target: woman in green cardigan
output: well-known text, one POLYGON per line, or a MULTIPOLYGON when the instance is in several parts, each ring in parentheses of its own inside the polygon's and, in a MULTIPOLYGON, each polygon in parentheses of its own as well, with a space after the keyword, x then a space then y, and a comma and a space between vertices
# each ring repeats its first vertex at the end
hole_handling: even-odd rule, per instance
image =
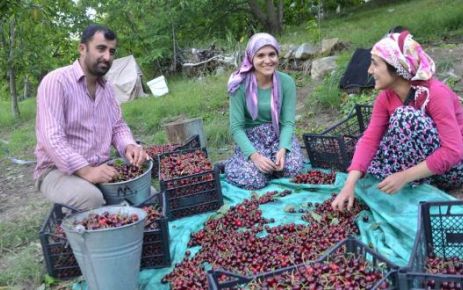
POLYGON ((299 145, 294 135, 296 98, 296 88, 294 80, 287 74, 277 71, 279 52, 279 45, 274 37, 266 33, 257 33, 251 37, 248 43, 243 61, 239 69, 231 75, 228 84, 228 92, 230 96, 230 130, 236 145, 235 154, 225 163, 225 174, 228 181, 233 184, 246 189, 258 189, 264 187, 272 177, 294 176, 303 168, 303 156, 299 145))

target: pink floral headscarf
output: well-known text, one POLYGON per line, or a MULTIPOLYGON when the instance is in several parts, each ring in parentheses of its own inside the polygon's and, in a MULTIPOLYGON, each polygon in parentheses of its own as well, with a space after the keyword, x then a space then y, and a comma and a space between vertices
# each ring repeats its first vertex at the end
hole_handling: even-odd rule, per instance
MULTIPOLYGON (((244 80, 246 95, 246 100, 247 108, 253 120, 257 119, 258 112, 257 81, 254 72, 253 59, 257 51, 266 46, 272 46, 276 51, 278 55, 280 48, 276 39, 271 35, 267 33, 257 33, 252 36, 248 42, 244 57, 242 62, 240 68, 231 75, 228 82, 228 92, 231 97, 234 94, 244 80)), ((279 135, 279 128, 280 100, 280 95, 281 89, 278 75, 275 71, 273 75, 271 98, 271 106, 272 124, 277 135, 279 135)))
POLYGON ((400 33, 390 33, 374 45, 370 53, 381 58, 396 69, 398 75, 411 82, 412 87, 415 91, 414 101, 416 106, 424 110, 429 100, 429 81, 433 76, 435 72, 435 64, 429 55, 425 53, 420 44, 413 39, 407 30, 400 33))

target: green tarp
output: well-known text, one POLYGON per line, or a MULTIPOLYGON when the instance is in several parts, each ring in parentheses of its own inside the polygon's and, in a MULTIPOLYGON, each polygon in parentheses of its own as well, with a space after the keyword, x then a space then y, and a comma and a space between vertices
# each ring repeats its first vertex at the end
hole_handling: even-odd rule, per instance
MULTIPOLYGON (((409 259, 417 228, 418 206, 420 201, 438 201, 453 200, 453 197, 430 185, 423 185, 413 188, 407 186, 398 193, 393 195, 387 195, 377 189, 378 179, 368 176, 359 181, 356 187, 356 197, 368 205, 371 210, 362 212, 359 216, 369 215, 369 223, 364 223, 359 217, 357 223, 360 229, 360 238, 364 243, 368 244, 391 261, 400 266, 405 266, 409 259)), ((261 205, 264 217, 276 219, 275 225, 293 222, 304 223, 301 219, 301 214, 284 212, 285 207, 291 205, 297 208, 304 206, 309 202, 321 202, 330 198, 332 193, 339 192, 347 176, 343 173, 337 173, 335 183, 331 185, 302 185, 291 183, 289 179, 280 179, 274 180, 265 188, 256 192, 263 193, 268 191, 290 189, 294 192, 282 198, 275 202, 261 205)), ((147 290, 169 289, 168 285, 161 284, 162 277, 171 271, 176 263, 180 262, 183 258, 191 233, 195 232, 202 228, 203 223, 214 213, 206 213, 169 222, 170 246, 170 252, 172 260, 172 267, 168 268, 148 270, 141 271, 139 277, 140 289, 147 290)), ((226 182, 222 175, 221 182, 225 206, 236 204, 251 196, 250 191, 240 189, 226 182)), ((83 290, 87 288, 84 282, 73 285, 73 290, 83 290)), ((192 255, 199 249, 191 249, 192 255)))

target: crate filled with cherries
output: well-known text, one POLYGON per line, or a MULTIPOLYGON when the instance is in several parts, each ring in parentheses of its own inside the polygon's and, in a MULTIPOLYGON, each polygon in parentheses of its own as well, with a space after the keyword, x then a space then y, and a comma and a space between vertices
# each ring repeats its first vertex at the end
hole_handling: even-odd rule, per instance
POLYGON ((39 235, 47 271, 50 276, 60 279, 66 279, 82 275, 79 266, 65 235, 64 231, 61 226, 61 223, 65 215, 63 211, 64 206, 55 203, 46 218, 40 230, 39 235))
POLYGON ((208 159, 206 150, 202 149, 192 149, 162 154, 159 157, 159 173, 160 187, 161 191, 165 192, 167 215, 170 219, 174 219, 219 209, 223 204, 223 199, 221 191, 219 176, 219 169, 213 166, 208 159))
POLYGON ((320 170, 312 170, 306 173, 302 173, 297 175, 291 180, 293 183, 302 184, 323 185, 324 184, 334 184, 336 179, 336 175, 335 171, 332 171, 328 173, 324 172, 320 170))
POLYGON ((184 150, 193 149, 197 149, 201 148, 200 139, 200 135, 194 135, 184 142, 184 144, 156 144, 145 146, 146 151, 153 161, 153 169, 151 173, 153 178, 158 178, 159 169, 159 165, 158 160, 160 154, 184 150))
POLYGON ((398 267, 360 241, 351 237, 340 242, 320 258, 314 261, 287 267, 248 277, 222 270, 208 270, 208 279, 209 289, 217 290, 222 289, 249 289, 253 290, 262 289, 364 289, 372 290, 377 289, 397 289, 398 283, 398 267))
POLYGON ((171 265, 171 259, 169 249, 169 233, 168 222, 166 214, 166 209, 164 205, 164 193, 161 192, 152 196, 138 207, 143 209, 147 214, 145 221, 145 227, 144 231, 141 264, 141 269, 159 268, 168 267, 171 265))

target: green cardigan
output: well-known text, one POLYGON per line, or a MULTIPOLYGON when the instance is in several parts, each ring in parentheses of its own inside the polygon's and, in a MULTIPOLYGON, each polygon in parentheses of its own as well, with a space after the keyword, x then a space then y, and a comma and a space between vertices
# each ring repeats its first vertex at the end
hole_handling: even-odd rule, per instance
MULTIPOLYGON (((272 123, 270 102, 271 98, 271 88, 265 89, 258 89, 258 117, 253 121, 247 109, 244 84, 241 84, 239 88, 234 95, 230 96, 230 106, 229 110, 230 120, 230 129, 233 139, 240 148, 247 159, 252 153, 256 152, 256 150, 246 135, 244 130, 266 123, 272 123)), ((286 148, 289 152, 291 149, 291 142, 294 130, 295 122, 296 96, 296 88, 295 83, 291 76, 282 72, 278 72, 281 84, 281 105, 279 125, 280 125, 280 137, 279 148, 286 148)))

